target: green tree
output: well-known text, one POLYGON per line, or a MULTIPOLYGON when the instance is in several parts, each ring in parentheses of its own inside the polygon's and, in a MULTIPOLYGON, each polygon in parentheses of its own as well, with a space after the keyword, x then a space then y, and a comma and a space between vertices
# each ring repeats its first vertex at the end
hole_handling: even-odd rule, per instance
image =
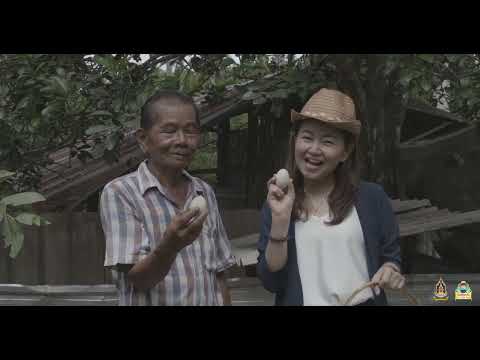
POLYGON ((315 91, 324 86, 337 87, 352 96, 357 104, 359 117, 363 123, 362 146, 368 177, 383 184, 389 190, 394 188, 395 163, 391 162, 401 120, 402 106, 410 99, 420 99, 435 106, 439 102, 447 102, 451 111, 470 119, 476 118, 480 109, 480 73, 478 55, 406 54, 296 54, 150 54, 143 58, 136 54, 94 55, 0 55, 0 164, 2 168, 16 169, 19 175, 15 191, 31 190, 50 161, 48 155, 57 149, 68 147, 72 157, 86 159, 99 152, 109 161, 115 161, 118 147, 126 130, 132 127, 138 119, 139 108, 158 87, 178 89, 192 95, 201 95, 202 101, 214 104, 225 99, 233 88, 242 93, 244 99, 253 103, 259 112, 270 112, 279 117, 288 98, 288 104, 302 104, 315 91))
MULTIPOLYGON (((38 215, 31 212, 30 205, 37 202, 46 200, 42 195, 35 192, 23 192, 21 193, 16 193, 0 198, 0 214, 1 236, 5 243, 5 247, 10 247, 10 257, 15 258, 22 249, 24 240, 23 225, 34 226, 49 225, 48 221, 38 215)), ((5 184, 7 180, 15 175, 15 173, 3 170, 0 170, 0 195, 2 195, 6 188, 5 184)))

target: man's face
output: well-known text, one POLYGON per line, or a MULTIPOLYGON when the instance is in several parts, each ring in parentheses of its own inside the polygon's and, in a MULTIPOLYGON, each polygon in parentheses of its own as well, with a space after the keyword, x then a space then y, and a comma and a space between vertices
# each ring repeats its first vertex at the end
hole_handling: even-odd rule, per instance
POLYGON ((195 112, 192 106, 175 102, 169 103, 162 103, 158 102, 154 105, 154 125, 148 130, 140 129, 137 133, 137 137, 144 151, 148 153, 154 165, 160 168, 166 168, 178 170, 185 169, 189 165, 200 142, 200 129, 195 116, 195 112))

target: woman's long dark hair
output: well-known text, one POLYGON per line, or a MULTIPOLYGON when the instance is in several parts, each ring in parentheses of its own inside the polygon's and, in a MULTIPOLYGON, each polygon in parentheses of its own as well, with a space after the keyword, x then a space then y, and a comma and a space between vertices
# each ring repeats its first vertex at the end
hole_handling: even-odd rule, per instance
MULTIPOLYGON (((326 224, 332 225, 336 225, 342 222, 352 208, 354 204, 359 182, 359 161, 357 149, 357 141, 354 135, 346 131, 341 131, 344 136, 345 146, 348 148, 353 147, 349 157, 345 162, 339 164, 334 173, 335 184, 333 189, 328 198, 328 202, 330 211, 333 216, 332 220, 326 224)), ((296 195, 292 213, 293 219, 296 220, 302 219, 304 215, 308 218, 308 210, 305 204, 304 178, 296 165, 295 156, 295 144, 297 136, 303 121, 299 121, 294 124, 290 137, 289 150, 286 167, 290 174, 293 174, 293 181, 296 195)))

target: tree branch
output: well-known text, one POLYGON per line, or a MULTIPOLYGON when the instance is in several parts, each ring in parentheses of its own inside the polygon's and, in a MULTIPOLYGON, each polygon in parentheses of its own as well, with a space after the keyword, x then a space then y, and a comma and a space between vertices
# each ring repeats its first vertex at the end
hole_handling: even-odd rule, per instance
POLYGON ((187 54, 170 54, 155 58, 151 58, 141 65, 144 70, 146 71, 150 71, 160 65, 177 60, 183 59, 187 54))

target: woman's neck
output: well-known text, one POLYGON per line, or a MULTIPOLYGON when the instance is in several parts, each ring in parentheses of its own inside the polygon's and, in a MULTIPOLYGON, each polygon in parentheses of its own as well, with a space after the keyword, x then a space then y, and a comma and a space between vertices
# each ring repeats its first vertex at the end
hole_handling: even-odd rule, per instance
POLYGON ((304 190, 307 195, 314 197, 327 197, 328 195, 333 189, 335 185, 335 180, 333 175, 321 181, 310 181, 306 179, 304 181, 304 190))

